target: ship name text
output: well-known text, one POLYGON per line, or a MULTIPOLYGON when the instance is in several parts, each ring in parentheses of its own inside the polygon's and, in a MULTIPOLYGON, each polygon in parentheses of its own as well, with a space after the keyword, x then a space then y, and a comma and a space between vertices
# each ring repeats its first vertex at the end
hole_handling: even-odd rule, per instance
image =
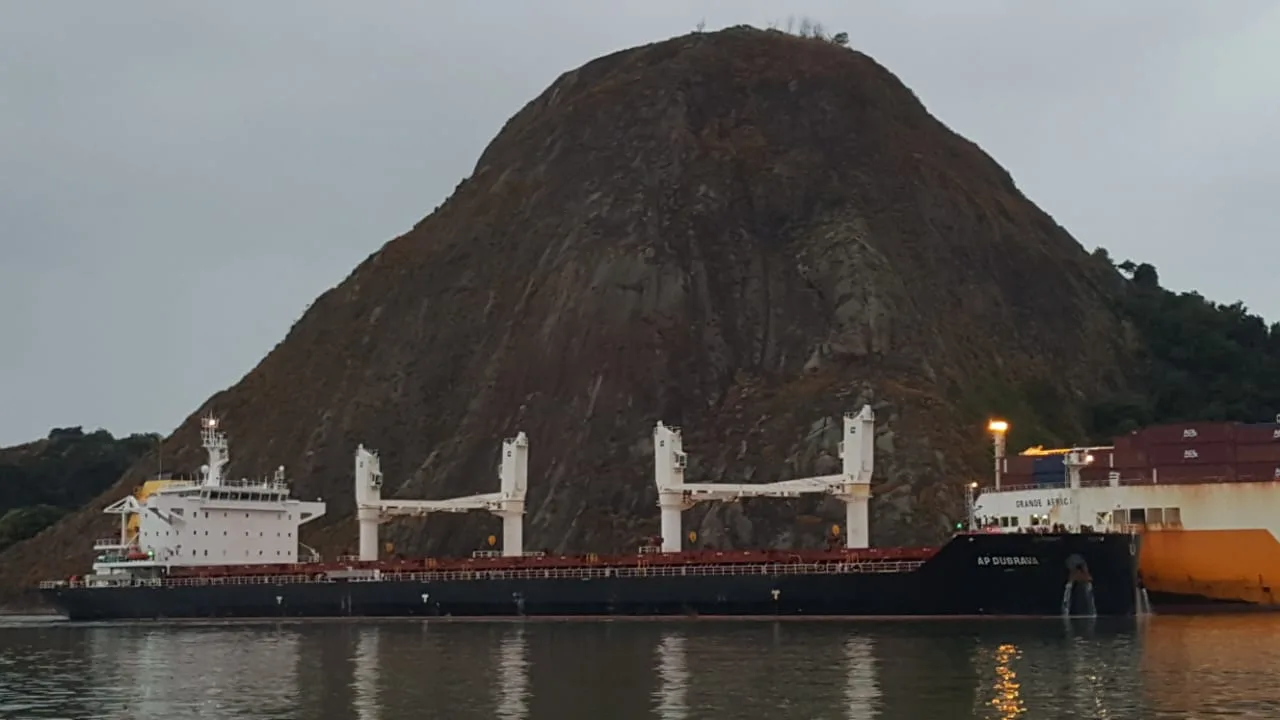
POLYGON ((1049 498, 1035 498, 1015 501, 1015 507, 1020 509, 1025 508, 1059 507, 1071 504, 1069 497, 1051 497, 1049 498))
POLYGON ((1033 556, 984 556, 977 557, 977 565, 982 566, 1035 566, 1040 564, 1038 558, 1033 556))

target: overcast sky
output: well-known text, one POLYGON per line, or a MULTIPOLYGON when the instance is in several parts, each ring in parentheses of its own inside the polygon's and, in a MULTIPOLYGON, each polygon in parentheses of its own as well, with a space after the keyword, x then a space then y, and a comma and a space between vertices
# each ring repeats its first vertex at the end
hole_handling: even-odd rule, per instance
POLYGON ((471 171, 480 152, 507 119, 563 72, 605 53, 689 32, 704 18, 708 29, 810 15, 895 72, 947 125, 976 142, 1009 170, 1022 190, 1084 243, 1157 265, 1166 285, 1226 301, 1240 300, 1274 321, 1280 316, 1280 0, 1183 1, 867 0, 559 0, 471 2, 317 0, 216 2, 0 0, 0 446, 41 437, 54 425, 168 433, 209 395, 238 381, 279 341, 313 298, 342 279, 362 259, 431 211, 471 171))

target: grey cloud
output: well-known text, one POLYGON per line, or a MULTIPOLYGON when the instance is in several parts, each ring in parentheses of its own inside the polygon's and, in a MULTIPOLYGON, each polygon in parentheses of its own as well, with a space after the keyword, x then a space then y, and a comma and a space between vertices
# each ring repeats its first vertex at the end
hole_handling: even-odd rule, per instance
POLYGON ((122 3, 11 2, 0 8, 0 446, 38 436, 54 425, 104 426, 114 431, 169 430, 209 394, 238 380, 278 341, 309 302, 387 240, 405 230, 446 197, 507 118, 562 72, 604 53, 690 31, 704 17, 709 28, 813 16, 897 73, 945 123, 983 146, 1012 173, 1021 188, 1085 244, 1156 264, 1169 284, 1280 317, 1280 293, 1273 279, 1280 179, 1280 3, 1257 0, 1036 3, 983 0, 962 3, 732 0, 685 2, 354 3, 343 1, 176 3, 155 1, 122 3))

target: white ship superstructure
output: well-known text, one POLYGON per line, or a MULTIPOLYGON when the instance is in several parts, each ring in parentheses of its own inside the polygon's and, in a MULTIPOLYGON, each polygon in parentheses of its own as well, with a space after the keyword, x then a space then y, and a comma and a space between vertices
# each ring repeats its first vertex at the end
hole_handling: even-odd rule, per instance
POLYGON ((138 576, 152 576, 161 568, 176 566, 288 564, 299 562, 298 527, 325 515, 325 502, 293 499, 281 465, 270 479, 232 481, 223 476, 230 458, 227 437, 218 427, 218 420, 210 415, 202 421, 202 444, 209 457, 196 480, 162 479, 147 482, 140 491, 110 505, 103 512, 120 516, 120 536, 95 542, 96 556, 90 581, 106 582, 138 576))
POLYGON ((1025 532, 1057 526, 1075 530, 1085 527, 1122 530, 1214 530, 1265 529, 1280 538, 1280 478, 1275 482, 1221 482, 1207 477, 1204 482, 1161 483, 1158 478, 1137 472, 1113 471, 1106 481, 1082 482, 1079 472, 1093 462, 1092 449, 1074 449, 1065 454, 1065 475, 1061 483, 983 488, 973 502, 970 520, 972 529, 1009 532, 1025 532))

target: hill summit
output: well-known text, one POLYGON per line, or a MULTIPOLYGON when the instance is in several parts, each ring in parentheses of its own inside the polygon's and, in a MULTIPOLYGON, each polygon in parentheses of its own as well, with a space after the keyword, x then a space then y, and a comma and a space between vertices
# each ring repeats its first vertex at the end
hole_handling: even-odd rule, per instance
MULTIPOLYGON (((358 442, 380 450, 390 496, 441 498, 495 489, 499 441, 521 429, 531 438, 526 547, 601 552, 626 549, 659 530, 649 442, 655 421, 684 426, 690 481, 772 481, 834 469, 840 414, 872 403, 880 430, 870 532, 875 545, 938 541, 960 516, 964 483, 986 474, 985 413, 1002 408, 1019 427, 1076 435, 1085 398, 1120 386, 1125 352, 1120 323, 1110 308, 1119 278, 1020 193, 1009 175, 977 146, 945 128, 894 75, 863 54, 823 41, 748 28, 693 34, 612 54, 564 74, 508 121, 444 205, 360 264, 342 283, 319 297, 278 346, 235 386, 211 397, 164 443, 166 466, 199 466, 199 415, 219 413, 232 437, 232 473, 258 476, 284 463, 300 497, 327 499, 330 513, 305 540, 327 553, 354 547, 351 457, 358 442)), ((816 501, 699 507, 684 520, 709 545, 816 545, 842 508, 816 501)), ((0 557, 0 587, 84 570, 91 539, 112 529, 101 508, 143 480, 154 462, 146 457, 86 509, 0 557)), ((406 553, 468 553, 499 527, 496 519, 478 515, 404 521, 383 534, 406 553)))

